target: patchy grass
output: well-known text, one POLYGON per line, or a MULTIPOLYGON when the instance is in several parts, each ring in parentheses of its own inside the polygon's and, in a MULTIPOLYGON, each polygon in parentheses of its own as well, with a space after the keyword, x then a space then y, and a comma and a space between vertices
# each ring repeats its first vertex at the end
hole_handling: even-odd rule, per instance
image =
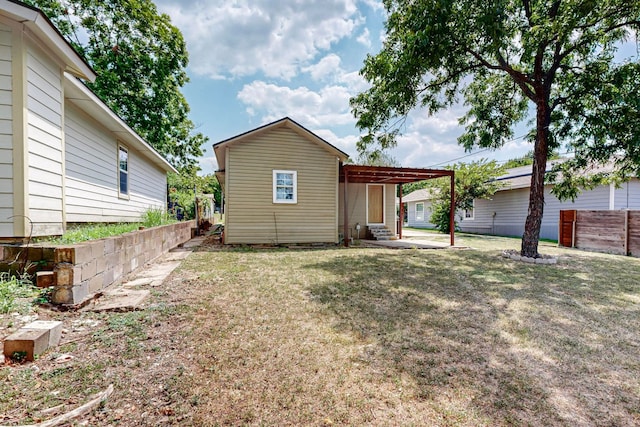
POLYGON ((161 209, 156 209, 150 208, 143 212, 141 218, 141 222, 123 223, 103 223, 81 224, 73 226, 61 236, 49 238, 36 238, 35 241, 40 242, 49 242, 53 244, 73 244, 91 240, 95 240, 118 235, 137 230, 142 226, 147 228, 174 223, 177 221, 161 209))
POLYGON ((38 295, 39 290, 33 286, 32 282, 28 278, 24 278, 13 276, 7 273, 0 273, 0 314, 5 314, 15 312, 26 314, 31 310, 31 300, 38 295))
POLYGON ((38 411, 61 403, 76 402, 114 382, 116 391, 88 422, 92 425, 434 425, 449 426, 554 425, 563 426, 640 424, 640 291, 637 284, 640 263, 638 259, 561 249, 544 243, 540 251, 561 256, 558 266, 524 264, 501 258, 500 250, 517 248, 519 240, 465 235, 460 237, 471 250, 396 250, 373 248, 302 250, 202 250, 191 255, 163 286, 155 289, 147 309, 137 313, 68 314, 72 332, 60 347, 77 358, 60 367, 47 354, 33 365, 18 365, 0 369, 0 386, 7 391, 0 399, 1 423, 41 420, 38 411))
POLYGON ((40 242, 49 242, 52 244, 72 244, 91 240, 95 240, 118 235, 137 230, 141 224, 137 223, 119 223, 115 224, 92 224, 75 226, 66 231, 62 236, 49 238, 39 238, 34 240, 40 242))

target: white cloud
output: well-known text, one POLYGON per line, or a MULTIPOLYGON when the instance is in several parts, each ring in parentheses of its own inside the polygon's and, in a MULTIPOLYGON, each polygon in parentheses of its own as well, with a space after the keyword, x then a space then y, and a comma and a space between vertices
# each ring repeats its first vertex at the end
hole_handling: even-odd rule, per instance
POLYGON ((191 57, 190 68, 195 74, 218 78, 226 78, 251 75, 261 72, 270 77, 289 79, 296 75, 300 69, 313 60, 321 51, 329 49, 334 43, 351 36, 364 20, 356 6, 356 0, 325 0, 321 2, 301 2, 297 0, 280 0, 276 2, 268 0, 243 0, 231 1, 223 0, 194 2, 186 0, 157 0, 159 11, 169 15, 185 37, 191 57))
POLYGON ((344 137, 338 137, 335 133, 328 129, 324 128, 311 129, 315 134, 322 138, 333 145, 337 148, 346 153, 353 159, 357 159, 357 151, 356 144, 359 139, 357 135, 348 135, 344 137))
POLYGON ((345 87, 339 86, 329 86, 322 88, 319 92, 315 92, 305 87, 291 88, 267 83, 260 81, 255 81, 244 86, 237 96, 247 107, 247 113, 254 115, 260 115, 263 123, 270 122, 288 116, 306 126, 312 127, 352 125, 355 121, 350 112, 348 102, 351 95, 345 87))
POLYGON ((356 40, 361 44, 369 48, 372 46, 369 29, 365 27, 364 30, 360 36, 358 36, 356 40))
POLYGON ((218 168, 217 161, 214 154, 209 155, 211 156, 203 156, 198 159, 201 170, 202 175, 214 173, 218 168))
POLYGON ((375 0, 361 0, 363 4, 367 5, 374 10, 384 10, 384 6, 382 2, 383 1, 375 0))
POLYGON ((332 53, 321 59, 318 63, 302 69, 302 71, 309 73, 314 81, 325 81, 335 77, 341 73, 341 69, 340 66, 341 60, 339 56, 332 53))

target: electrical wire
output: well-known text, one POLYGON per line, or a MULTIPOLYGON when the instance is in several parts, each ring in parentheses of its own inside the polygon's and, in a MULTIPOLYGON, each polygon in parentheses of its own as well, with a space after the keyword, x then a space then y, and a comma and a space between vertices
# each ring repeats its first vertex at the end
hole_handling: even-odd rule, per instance
MULTIPOLYGON (((446 164, 449 164, 458 160, 477 155, 494 149, 490 148, 485 148, 485 149, 456 158, 428 166, 428 168, 432 168, 438 166, 446 164)), ((509 140, 504 143, 505 144, 516 141, 517 140, 525 138, 529 134, 527 133, 513 138, 509 140)))

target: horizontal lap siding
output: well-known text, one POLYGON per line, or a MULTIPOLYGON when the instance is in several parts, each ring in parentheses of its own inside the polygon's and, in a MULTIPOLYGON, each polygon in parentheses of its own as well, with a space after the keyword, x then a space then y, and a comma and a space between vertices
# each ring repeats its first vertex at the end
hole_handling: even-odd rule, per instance
POLYGON ((279 128, 229 147, 226 177, 227 186, 225 239, 227 243, 276 243, 337 242, 336 220, 336 192, 338 167, 336 157, 317 144, 306 139, 291 130, 279 128), (272 170, 288 170, 297 171, 297 204, 273 204, 272 170))
POLYGON ((640 181, 637 179, 632 179, 631 181, 621 184, 620 188, 615 189, 614 200, 614 209, 640 209, 640 181))
MULTIPOLYGON (((348 214, 350 234, 351 237, 357 238, 358 234, 355 228, 358 223, 361 225, 360 238, 366 238, 367 210, 367 185, 363 183, 350 183, 348 187, 348 214)), ((393 232, 397 233, 396 226, 396 212, 395 195, 396 185, 386 184, 384 191, 385 198, 384 209, 384 215, 385 225, 393 232)), ((344 185, 342 182, 339 187, 338 229, 340 233, 344 233, 344 185)))
POLYGON ((14 215, 13 206, 13 143, 12 120, 12 61, 11 57, 12 47, 12 34, 10 28, 0 24, 0 236, 11 236, 14 234, 13 225, 13 221, 9 218, 14 215))
MULTIPOLYGON (((348 202, 349 236, 356 238, 358 237, 355 227, 358 223, 361 225, 360 238, 366 238, 366 193, 367 191, 366 184, 350 183, 347 190, 348 202)), ((344 183, 339 184, 339 195, 338 228, 339 232, 344 234, 344 183)))
MULTIPOLYGON (((522 236, 525 222, 528 211, 529 195, 529 188, 500 191, 496 193, 489 199, 475 200, 474 219, 460 220, 460 231, 513 236, 522 236)), ((609 209, 609 187, 604 185, 588 191, 584 191, 576 198, 575 202, 569 201, 560 202, 551 192, 551 185, 546 185, 545 190, 545 203, 540 234, 541 238, 557 240, 559 215, 560 210, 585 209, 609 209)))
POLYGON ((409 227, 426 228, 435 228, 435 225, 430 222, 430 218, 432 213, 431 208, 431 201, 423 201, 421 202, 407 202, 407 221, 409 227), (424 220, 416 220, 416 205, 419 203, 424 203, 424 220))
POLYGON ((65 136, 66 147, 65 156, 66 165, 65 196, 68 222, 117 222, 138 221, 142 212, 150 208, 164 208, 166 203, 166 174, 150 163, 129 147, 129 178, 130 200, 124 199, 118 197, 118 186, 117 141, 115 137, 98 123, 71 103, 66 103, 65 136))
POLYGON ((63 93, 61 81, 62 71, 58 65, 39 50, 33 46, 28 49, 26 58, 27 64, 27 119, 28 159, 29 217, 34 225, 34 235, 62 234, 63 230, 63 201, 62 196, 63 178, 62 147, 63 93))
POLYGON ((396 185, 390 184, 386 184, 384 190, 384 195, 385 199, 384 204, 384 210, 385 208, 384 217, 385 225, 393 234, 397 234, 397 219, 396 196, 397 192, 396 189, 396 185))

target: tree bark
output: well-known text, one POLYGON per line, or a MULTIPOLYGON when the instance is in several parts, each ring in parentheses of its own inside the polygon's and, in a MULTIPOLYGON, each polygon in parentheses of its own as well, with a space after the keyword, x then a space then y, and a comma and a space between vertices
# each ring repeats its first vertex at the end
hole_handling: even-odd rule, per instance
POLYGON ((522 238, 521 251, 522 256, 535 258, 539 257, 538 248, 539 239, 544 206, 544 183, 548 153, 550 114, 551 111, 547 95, 541 100, 536 103, 536 125, 537 127, 532 169, 528 214, 526 220, 524 233, 522 238))

